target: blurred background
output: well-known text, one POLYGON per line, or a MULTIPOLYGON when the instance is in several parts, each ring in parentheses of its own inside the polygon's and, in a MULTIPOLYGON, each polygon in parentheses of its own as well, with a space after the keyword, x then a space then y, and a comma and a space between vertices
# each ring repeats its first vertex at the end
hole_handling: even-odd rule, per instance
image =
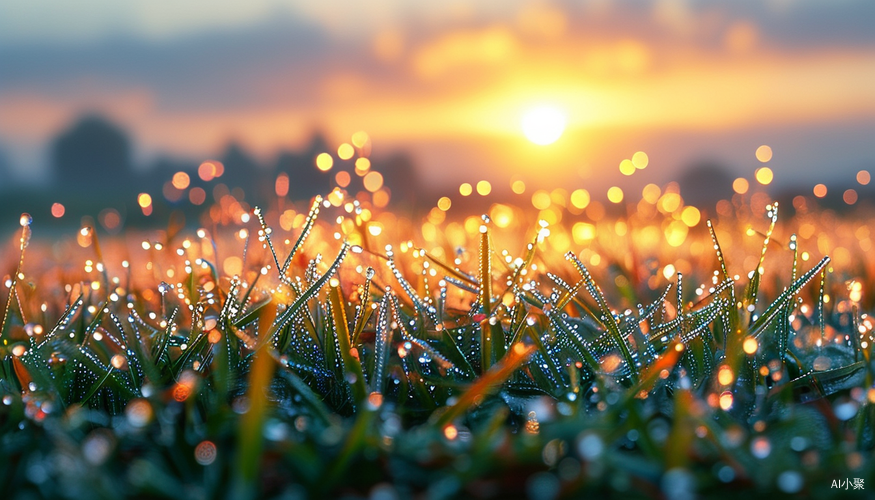
POLYGON ((526 204, 539 189, 584 189, 593 200, 608 199, 612 187, 639 192, 646 184, 677 181, 688 203, 710 205, 755 186, 779 193, 804 193, 841 206, 872 198, 869 173, 875 166, 875 3, 867 0, 645 1, 417 1, 195 0, 180 2, 165 0, 35 0, 0 3, 0 209, 4 224, 17 224, 21 210, 46 223, 79 225, 81 216, 97 217, 110 232, 125 223, 145 224, 166 210, 194 211, 225 200, 250 205, 283 197, 299 201, 340 187, 375 205, 426 210, 447 194, 460 204, 525 196, 526 204))

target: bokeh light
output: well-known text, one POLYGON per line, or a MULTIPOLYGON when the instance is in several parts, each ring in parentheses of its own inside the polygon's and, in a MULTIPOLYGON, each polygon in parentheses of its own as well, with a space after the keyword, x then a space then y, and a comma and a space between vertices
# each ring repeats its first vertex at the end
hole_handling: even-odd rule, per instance
POLYGON ((763 163, 769 162, 773 158, 773 153, 771 147, 767 145, 760 145, 756 150, 755 155, 757 160, 763 163))
POLYGON ((366 190, 373 193, 379 190, 383 185, 383 177, 381 173, 375 171, 371 171, 364 176, 363 180, 363 184, 366 190))
POLYGON ((578 209, 585 209, 588 205, 590 201, 590 196, 589 192, 585 189, 580 188, 575 190, 571 194, 571 202, 574 207, 578 209))
POLYGON ((278 175, 275 182, 275 191, 276 195, 280 197, 286 197, 289 191, 289 176, 284 172, 278 175))
POLYGON ((532 195, 532 204, 535 208, 539 210, 543 210, 548 209, 552 201, 551 200, 550 194, 543 190, 536 190, 532 195))
POLYGON ((639 151, 634 153, 631 160, 636 169, 644 169, 648 166, 649 162, 649 158, 647 154, 643 151, 639 151))
POLYGON ((352 158, 355 153, 353 146, 347 143, 342 143, 338 148, 337 153, 339 158, 343 160, 347 160, 352 158))
POLYGON ((351 182, 351 178, 350 174, 346 171, 338 171, 335 176, 335 181, 337 185, 344 188, 349 186, 350 182, 351 182))
POLYGON ((324 172, 330 170, 333 166, 334 161, 330 154, 326 153, 320 153, 315 160, 316 165, 319 170, 324 172))
POLYGON ((358 131, 353 134, 351 138, 352 144, 356 147, 361 149, 366 145, 369 140, 369 137, 367 133, 363 131, 358 131))
POLYGON ((137 199, 138 205, 142 208, 148 207, 152 205, 152 197, 147 193, 140 193, 137 199))
POLYGON ((842 198, 845 203, 849 205, 855 204, 858 200, 858 192, 854 189, 847 189, 843 194, 842 198))
POLYGON ((617 186, 613 186, 608 189, 607 194, 608 200, 613 203, 617 204, 622 202, 624 198, 624 194, 622 189, 617 186))
POLYGON ((56 218, 60 218, 64 216, 66 210, 64 205, 60 203, 54 203, 51 207, 51 212, 52 216, 56 218))
POLYGON ((360 176, 364 176, 369 170, 371 166, 371 163, 369 159, 364 157, 356 158, 355 165, 355 173, 360 176))
POLYGON ((190 184, 190 178, 188 174, 184 172, 180 171, 174 174, 172 178, 172 183, 173 187, 179 190, 183 190, 187 188, 190 184))
POLYGON ((189 192, 189 201, 194 205, 198 206, 203 204, 206 200, 206 193, 204 189, 200 187, 194 187, 189 192))
POLYGON ((756 170, 755 175, 757 182, 763 185, 769 185, 773 181, 774 177, 773 171, 768 167, 762 167, 756 170))

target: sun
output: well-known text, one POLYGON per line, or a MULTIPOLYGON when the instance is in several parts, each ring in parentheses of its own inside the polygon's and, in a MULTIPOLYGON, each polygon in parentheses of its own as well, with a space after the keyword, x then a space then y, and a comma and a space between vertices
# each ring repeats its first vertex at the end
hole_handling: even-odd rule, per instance
POLYGON ((556 108, 548 106, 540 106, 529 110, 521 117, 521 124, 524 135, 533 143, 540 145, 548 145, 553 143, 560 138, 565 129, 566 123, 566 118, 564 114, 556 108))

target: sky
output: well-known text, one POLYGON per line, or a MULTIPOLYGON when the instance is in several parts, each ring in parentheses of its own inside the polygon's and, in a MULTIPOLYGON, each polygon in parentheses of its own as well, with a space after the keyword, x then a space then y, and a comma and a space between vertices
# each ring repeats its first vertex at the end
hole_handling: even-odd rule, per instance
POLYGON ((762 144, 771 146, 775 185, 811 186, 819 182, 851 182, 859 169, 875 170, 875 28, 875 3, 866 0, 640 1, 636 0, 427 2, 395 0, 347 1, 261 0, 239 1, 91 0, 9 0, 0 4, 0 160, 19 181, 41 182, 48 174, 47 143, 84 112, 99 112, 130 131, 140 165, 164 153, 197 161, 216 155, 233 138, 268 163, 280 148, 302 147, 317 129, 338 145, 360 129, 370 134, 375 154, 408 151, 427 182, 450 189, 466 181, 490 180, 498 191, 509 189, 512 178, 547 187, 572 183, 598 188, 624 180, 617 166, 638 151, 647 152, 650 164, 627 183, 663 182, 698 164, 721 164, 735 176, 751 177, 760 164, 753 153, 762 144), (567 125, 558 141, 544 146, 532 143, 522 132, 521 118, 537 106, 549 106, 562 114, 567 125))

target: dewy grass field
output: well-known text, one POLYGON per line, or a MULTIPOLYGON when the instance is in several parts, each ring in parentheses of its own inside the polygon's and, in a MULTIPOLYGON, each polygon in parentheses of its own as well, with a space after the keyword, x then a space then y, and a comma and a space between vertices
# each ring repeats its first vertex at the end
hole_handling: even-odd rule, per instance
POLYGON ((101 242, 95 229, 86 227, 64 244, 31 239, 41 228, 26 213, 12 243, 22 257, 5 278, 0 373, 0 477, 6 498, 324 498, 578 498, 589 495, 679 499, 794 494, 813 497, 864 495, 873 471, 875 400, 870 284, 874 271, 865 254, 872 244, 863 211, 846 218, 799 196, 785 221, 778 218, 778 206, 738 194, 720 204, 710 220, 685 206, 675 186, 649 186, 627 216, 604 215, 571 223, 587 204, 556 191, 542 212, 496 203, 485 217, 453 218, 447 198, 419 222, 354 201, 338 189, 300 213, 287 208, 247 209, 239 204, 217 207, 211 229, 134 232, 101 242))

